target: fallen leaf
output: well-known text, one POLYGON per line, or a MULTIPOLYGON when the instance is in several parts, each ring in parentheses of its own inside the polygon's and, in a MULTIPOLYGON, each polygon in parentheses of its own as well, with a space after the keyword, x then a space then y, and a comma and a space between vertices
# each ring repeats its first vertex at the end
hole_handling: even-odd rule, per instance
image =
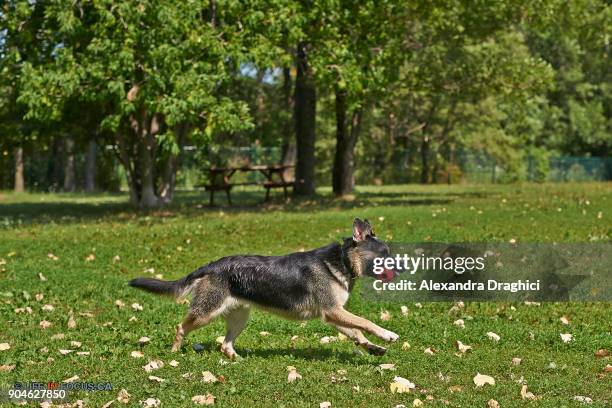
POLYGON ((148 398, 140 403, 146 408, 155 408, 160 406, 161 402, 159 399, 149 398, 148 398))
POLYGON ((463 319, 458 319, 453 322, 454 325, 459 327, 463 329, 465 328, 465 323, 463 319))
POLYGON ((290 384, 291 383, 303 377, 297 372, 296 368, 292 366, 288 366, 287 369, 289 371, 287 380, 290 384))
POLYGON ((86 351, 80 351, 76 353, 77 355, 82 356, 89 356, 90 354, 90 352, 86 351))
POLYGON ((75 350, 64 349, 60 349, 59 352, 60 354, 65 355, 72 353, 75 350))
POLYGON ((424 353, 430 355, 434 355, 436 351, 433 347, 429 347, 424 350, 424 353))
POLYGON ((217 377, 209 371, 206 371, 202 372, 202 382, 207 383, 214 383, 218 381, 217 377))
POLYGON ((146 343, 150 342, 151 339, 148 337, 144 336, 140 338, 139 337, 138 343, 142 345, 146 344, 146 343))
POLYGON ((489 399, 487 403, 488 408, 500 408, 500 404, 496 400, 492 399, 489 399))
POLYGON ((75 320, 73 314, 70 314, 69 319, 67 325, 69 329, 73 329, 76 328, 77 325, 75 320))
POLYGON ((49 304, 46 304, 42 306, 42 310, 45 311, 49 311, 51 312, 55 310, 54 306, 49 304))
POLYGON ((345 335, 341 333, 338 333, 337 337, 339 341, 344 341, 348 339, 349 338, 345 335))
POLYGON ((173 367, 177 367, 179 364, 179 362, 175 360, 171 360, 168 364, 173 367))
POLYGON ((400 309, 401 309, 401 312, 403 316, 407 316, 409 314, 409 310, 407 306, 403 305, 402 305, 400 309))
POLYGON ((151 372, 158 369, 162 368, 164 364, 163 361, 159 360, 153 360, 149 362, 149 363, 142 367, 146 372, 151 372))
POLYGON ((80 348, 82 344, 81 342, 77 341, 71 341, 71 346, 75 347, 76 348, 80 348))
POLYGON ((142 358, 144 357, 144 353, 141 351, 132 351, 130 354, 131 357, 136 358, 142 358))
POLYGON ((457 302, 450 308, 448 313, 451 314, 457 313, 461 311, 464 307, 464 302, 460 301, 458 302, 457 302))
POLYGON ((460 353, 465 353, 469 350, 472 349, 472 346, 466 345, 461 342, 462 341, 457 340, 456 343, 457 349, 458 349, 460 353))
POLYGON ((572 398, 576 401, 581 402, 586 404, 590 404, 593 402, 591 398, 584 396, 575 396, 572 398))
POLYGON ((155 376, 152 376, 152 375, 148 377, 149 380, 154 381, 160 383, 165 381, 165 379, 155 376))
POLYGON ((389 321, 391 317, 391 315, 389 311, 385 310, 381 310, 380 315, 380 319, 384 321, 389 321))
POLYGON ((327 344, 333 342, 337 340, 337 338, 333 336, 324 336, 324 337, 320 339, 320 344, 327 344))
POLYGON ((595 354, 595 356, 600 358, 602 357, 606 357, 610 355, 610 351, 606 349, 598 349, 595 354))
POLYGON ((67 383, 71 383, 80 379, 81 378, 77 375, 74 375, 74 376, 64 380, 61 382, 67 383))
POLYGON ((101 407, 103 408, 109 408, 115 401, 116 400, 112 400, 108 402, 101 407))
POLYGON ((569 325, 570 322, 569 321, 567 317, 565 316, 564 316, 560 317, 560 319, 561 323, 565 325, 569 325))
POLYGON ((58 333, 51 336, 52 341, 53 340, 63 340, 65 338, 65 334, 63 333, 58 333))
POLYGON ((536 399, 535 395, 531 392, 527 391, 527 385, 522 385, 520 392, 520 395, 521 399, 526 400, 534 400, 536 399))
POLYGON ((514 357, 512 360, 512 364, 515 366, 517 366, 521 364, 522 359, 517 357, 514 357))
POLYGON ((222 344, 224 342, 225 338, 224 336, 220 336, 216 338, 216 342, 219 344, 222 344))
POLYGON ((410 345, 408 342, 404 342, 402 345, 402 350, 406 350, 410 349, 411 346, 410 345))
POLYGON ((143 310, 143 306, 137 303, 133 303, 131 306, 133 310, 137 311, 141 311, 143 310))
POLYGON ((413 400, 413 407, 419 407, 423 406, 423 402, 419 399, 417 398, 413 400))
POLYGON ((561 339, 564 343, 568 343, 572 341, 573 339, 573 335, 569 333, 561 333, 560 335, 561 339))
POLYGON ((42 273, 38 273, 39 280, 45 282, 43 281, 47 281, 47 279, 42 273))
POLYGON ((15 369, 16 365, 6 365, 2 364, 4 365, 0 365, 0 372, 9 372, 15 369))
POLYGON ((395 364, 389 363, 383 363, 385 364, 380 364, 379 367, 382 370, 395 370, 395 364))
POLYGON ((409 393, 411 389, 415 389, 415 384, 404 378, 399 376, 395 376, 393 380, 390 384, 390 391, 393 393, 409 393))
POLYGON ((605 373, 609 373, 612 372, 612 366, 611 364, 607 364, 604 368, 603 370, 605 373))
POLYGON ((52 323, 48 321, 44 320, 40 322, 39 325, 41 328, 42 329, 44 330, 52 326, 52 323))
POLYGON ((11 347, 9 343, 0 343, 0 351, 5 351, 10 349, 11 347))
POLYGON ((460 392, 462 391, 462 387, 459 385, 453 385, 448 388, 449 392, 454 393, 460 392))
POLYGON ((58 257, 52 253, 48 253, 47 257, 52 260, 55 261, 59 260, 59 257, 58 257))
POLYGON ((473 379, 473 381, 476 386, 477 387, 481 387, 485 385, 486 384, 495 385, 495 381, 493 377, 489 376, 478 373, 477 374, 473 379))
POLYGON ((121 308, 125 307, 125 303, 122 300, 118 299, 115 301, 115 305, 120 308, 121 308))
POLYGON ((500 340, 500 336, 493 332, 487 332, 487 337, 492 340, 498 342, 500 340))
POLYGON ((193 397, 192 398, 192 402, 199 405, 213 405, 215 402, 215 398, 211 393, 204 395, 197 395, 193 397))
POLYGON ((131 396, 126 389, 121 389, 118 394, 117 397, 117 401, 118 401, 124 404, 128 404, 131 396))
POLYGON ((41 301, 43 300, 44 296, 42 293, 37 293, 35 296, 36 301, 40 302, 41 301))
POLYGON ((120 257, 119 255, 115 255, 113 258, 113 263, 119 262, 121 258, 120 257))
POLYGON ((90 262, 95 260, 96 258, 94 254, 89 254, 85 259, 86 262, 90 262))
POLYGON ((327 401, 323 401, 325 402, 321 402, 319 405, 320 408, 330 408, 332 406, 331 402, 327 401))

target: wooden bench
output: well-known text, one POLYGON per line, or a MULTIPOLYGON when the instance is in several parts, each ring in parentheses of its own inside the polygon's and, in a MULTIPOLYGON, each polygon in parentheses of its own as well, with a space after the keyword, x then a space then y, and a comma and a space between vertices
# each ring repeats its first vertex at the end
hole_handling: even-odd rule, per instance
POLYGON ((261 165, 234 167, 212 167, 208 169, 210 176, 210 183, 205 185, 205 191, 208 191, 210 195, 210 205, 214 206, 214 193, 217 191, 225 191, 227 199, 229 205, 231 205, 231 189, 236 186, 245 186, 250 185, 263 186, 266 190, 265 201, 268 201, 270 196, 270 190, 276 188, 283 188, 284 196, 286 200, 288 197, 288 187, 293 186, 293 181, 285 180, 284 174, 287 169, 295 167, 292 165, 286 165, 280 164, 278 165, 268 165, 270 166, 261 165), (265 176, 266 180, 262 182, 232 182, 231 177, 238 172, 260 172, 265 176), (274 175, 278 175, 278 180, 274 180, 274 175))

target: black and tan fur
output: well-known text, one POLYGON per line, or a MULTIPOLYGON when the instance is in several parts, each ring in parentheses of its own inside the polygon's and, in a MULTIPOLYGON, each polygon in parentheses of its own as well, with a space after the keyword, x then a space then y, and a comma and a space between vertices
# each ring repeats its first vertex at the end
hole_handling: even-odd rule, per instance
POLYGON ((294 253, 282 256, 265 256, 243 255, 225 257, 202 267, 181 279, 174 281, 165 281, 149 278, 137 278, 129 282, 131 286, 155 293, 183 297, 192 292, 193 297, 187 317, 177 326, 175 339, 172 349, 177 352, 188 333, 209 323, 220 315, 226 320, 227 330, 221 350, 226 356, 233 359, 238 356, 234 349, 234 341, 246 326, 250 308, 254 306, 290 319, 303 320, 318 318, 331 325, 371 353, 378 355, 384 354, 386 349, 370 342, 361 331, 367 332, 387 341, 397 341, 398 335, 348 311, 344 308, 356 279, 365 274, 371 274, 374 258, 389 256, 389 247, 376 237, 368 221, 354 220, 353 227, 353 237, 345 239, 343 243, 334 243, 311 251, 294 253))

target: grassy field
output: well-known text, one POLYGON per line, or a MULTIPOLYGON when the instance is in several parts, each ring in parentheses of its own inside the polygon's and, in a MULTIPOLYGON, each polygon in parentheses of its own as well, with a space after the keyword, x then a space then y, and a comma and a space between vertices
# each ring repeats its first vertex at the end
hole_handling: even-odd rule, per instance
MULTIPOLYGON (((245 359, 229 363, 219 351, 215 339, 224 334, 224 324, 220 320, 188 336, 181 353, 170 353, 175 326, 185 315, 186 305, 129 288, 126 281, 139 275, 162 274, 165 280, 181 277, 201 265, 225 255, 242 253, 279 254, 317 247, 349 235, 352 219, 357 216, 371 219, 379 237, 396 242, 508 242, 570 242, 609 241, 612 233, 612 183, 496 186, 393 186, 360 188, 354 199, 339 201, 323 196, 310 200, 261 204, 262 193, 246 189, 235 196, 236 206, 206 207, 207 197, 192 192, 180 194, 176 204, 158 212, 140 213, 130 210, 123 195, 86 195, 0 194, 0 343, 8 343, 11 349, 0 351, 0 385, 5 387, 16 381, 60 381, 78 375, 82 382, 111 382, 114 390, 78 394, 86 406, 99 407, 116 398, 120 388, 130 393, 129 407, 151 397, 161 400, 161 406, 193 406, 192 396, 213 394, 216 406, 230 407, 267 406, 316 406, 327 400, 335 407, 393 407, 399 404, 411 406, 417 397, 427 406, 486 407, 490 398, 498 401, 501 407, 526 406, 562 407, 583 406, 574 396, 591 397, 593 406, 603 407, 612 404, 612 374, 602 372, 612 357, 596 358, 597 349, 612 349, 611 304, 553 303, 534 305, 499 303, 468 303, 459 312, 449 313, 452 303, 407 304, 408 316, 400 314, 400 304, 366 304, 355 291, 347 308, 401 335, 400 341, 390 346, 384 358, 364 355, 349 340, 320 344, 323 336, 337 336, 337 332, 318 321, 290 322, 258 312, 252 313, 250 324, 237 341, 236 349, 245 359), (393 394, 388 387, 396 375, 416 383, 417 390, 409 394, 393 394), (495 377, 496 385, 476 388, 471 380, 478 372, 495 377), (142 367, 152 360, 162 360, 165 366, 148 374, 142 367), (456 339, 474 348, 463 356, 456 356, 456 339), (294 366, 302 378, 288 384, 286 366, 294 366), (521 383, 525 383, 536 399, 530 402, 520 398, 521 383), (203 383, 202 371, 210 371, 222 381, 203 383), (560 333, 573 333, 574 341, 561 342, 560 333), (485 333, 492 331, 502 337, 498 343, 490 340, 485 333), (389 310, 391 319, 381 323, 380 310, 389 310), (395 371, 379 369, 381 363, 395 363, 395 371), (458 318, 466 320, 464 330, 452 323, 458 318), (141 346, 137 341, 144 335, 151 341, 141 346), (132 351, 142 351, 144 358, 131 357, 132 351), (437 351, 432 356, 423 352, 429 346, 437 351), (522 359, 520 366, 510 363, 515 356, 522 359), (561 316, 569 318, 570 325, 561 324, 561 316), (163 382, 148 380, 150 375, 162 378, 163 382), (193 349, 196 343, 204 347, 199 353, 193 349), (142 310, 133 310, 134 302, 142 306, 142 310), (75 350, 65 355, 58 350, 75 350), (42 320, 51 324, 42 329, 42 320)), ((116 400, 111 406, 125 406, 116 400)))

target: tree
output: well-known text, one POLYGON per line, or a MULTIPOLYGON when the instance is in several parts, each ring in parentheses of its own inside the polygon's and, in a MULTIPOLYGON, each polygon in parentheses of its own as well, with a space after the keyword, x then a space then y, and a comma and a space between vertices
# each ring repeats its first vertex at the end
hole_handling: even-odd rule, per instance
POLYGON ((387 86, 397 78, 397 55, 404 25, 403 15, 406 9, 401 2, 390 1, 386 2, 367 1, 359 2, 342 1, 332 4, 331 8, 324 15, 326 29, 323 44, 325 48, 319 51, 321 70, 327 83, 331 84, 335 97, 336 145, 332 173, 332 186, 334 194, 338 196, 352 193, 354 188, 355 148, 362 126, 363 116, 376 96, 384 93, 387 86))
POLYGON ((231 6, 225 9, 204 7, 197 1, 164 1, 155 3, 132 1, 117 3, 98 0, 87 3, 78 2, 51 7, 45 15, 46 29, 57 27, 60 39, 50 35, 45 39, 55 47, 53 62, 46 64, 25 63, 22 70, 20 102, 29 108, 26 117, 51 120, 60 118, 65 104, 74 99, 99 105, 104 113, 99 125, 101 130, 111 134, 110 140, 117 148, 117 154, 126 171, 132 204, 144 208, 155 207, 172 199, 179 154, 187 137, 205 142, 216 132, 243 128, 249 124, 246 106, 223 95, 223 85, 246 57, 240 38, 247 35, 235 24, 223 24, 226 12, 231 14, 231 6))

